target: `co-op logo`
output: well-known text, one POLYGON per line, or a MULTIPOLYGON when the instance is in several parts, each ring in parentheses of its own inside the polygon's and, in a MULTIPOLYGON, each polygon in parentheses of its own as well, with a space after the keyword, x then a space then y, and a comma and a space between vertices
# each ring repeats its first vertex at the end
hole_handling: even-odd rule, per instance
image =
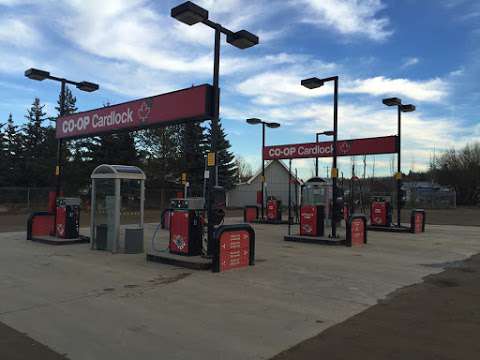
POLYGON ((127 110, 123 112, 112 111, 108 114, 102 116, 98 114, 92 115, 94 116, 86 115, 76 118, 65 120, 62 124, 62 129, 63 133, 80 132, 85 130, 89 128, 90 126, 95 129, 98 128, 116 126, 133 122, 133 111, 128 107, 127 110))
POLYGON ((279 147, 274 147, 269 149, 268 152, 269 157, 278 158, 287 157, 318 155, 318 156, 332 154, 333 152, 333 145, 317 145, 313 146, 301 146, 279 147))

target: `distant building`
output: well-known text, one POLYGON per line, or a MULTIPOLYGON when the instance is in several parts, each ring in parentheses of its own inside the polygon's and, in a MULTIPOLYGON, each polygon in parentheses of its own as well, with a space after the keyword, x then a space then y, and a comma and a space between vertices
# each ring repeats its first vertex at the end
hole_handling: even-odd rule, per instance
MULTIPOLYGON (((288 206, 289 178, 289 173, 288 166, 281 161, 275 160, 265 163, 266 198, 273 196, 280 200, 283 206, 288 206)), ((236 184, 234 188, 227 192, 227 207, 243 207, 249 205, 257 205, 257 192, 261 190, 261 169, 256 173, 247 181, 243 183, 236 184)), ((295 205, 300 197, 301 186, 302 182, 292 173, 291 196, 292 206, 295 205)))

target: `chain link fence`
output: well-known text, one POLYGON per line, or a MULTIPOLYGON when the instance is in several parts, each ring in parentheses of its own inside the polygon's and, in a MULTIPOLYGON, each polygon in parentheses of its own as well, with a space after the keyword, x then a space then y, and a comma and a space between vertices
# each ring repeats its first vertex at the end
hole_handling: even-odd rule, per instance
MULTIPOLYGON (((8 214, 27 213, 33 211, 46 211, 48 207, 49 192, 54 191, 54 188, 46 187, 0 187, 0 214, 8 214)), ((147 188, 145 192, 145 209, 161 210, 169 206, 171 198, 177 197, 178 193, 183 191, 181 187, 176 188, 152 189, 147 188)), ((90 206, 90 189, 85 189, 81 191, 69 191, 64 194, 68 197, 80 197, 82 206, 82 210, 88 211, 90 206)))
POLYGON ((456 209, 456 192, 453 190, 444 190, 426 189, 418 188, 416 189, 410 189, 407 193, 407 207, 415 208, 436 209, 456 209))
POLYGON ((54 190, 52 188, 12 187, 0 187, 0 213, 22 213, 30 211, 36 211, 45 210, 48 206, 48 196, 49 192, 54 190))

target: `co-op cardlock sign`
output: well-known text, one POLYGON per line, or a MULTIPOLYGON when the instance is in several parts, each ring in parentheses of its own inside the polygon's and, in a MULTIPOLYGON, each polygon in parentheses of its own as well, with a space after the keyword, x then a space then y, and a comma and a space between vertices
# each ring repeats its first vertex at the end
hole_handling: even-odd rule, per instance
MULTIPOLYGON (((267 146, 264 149, 264 160, 287 159, 304 158, 333 157, 333 141, 326 142, 295 144, 267 146)), ((385 136, 387 137, 364 138, 360 139, 344 140, 337 141, 337 156, 346 156, 397 153, 397 136, 385 136)))
POLYGON ((191 121, 202 121, 212 118, 212 87, 208 85, 200 85, 152 97, 132 101, 115 105, 65 116, 58 119, 56 126, 56 138, 69 138, 90 136, 117 131, 126 130, 130 131, 149 127, 166 125, 191 121))

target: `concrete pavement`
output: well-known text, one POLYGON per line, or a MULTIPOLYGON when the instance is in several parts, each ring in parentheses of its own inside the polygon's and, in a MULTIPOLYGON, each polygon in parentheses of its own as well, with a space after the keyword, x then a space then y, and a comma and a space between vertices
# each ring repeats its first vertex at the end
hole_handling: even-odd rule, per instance
MULTIPOLYGON (((217 274, 193 271, 145 261, 145 255, 116 255, 92 250, 85 244, 58 247, 25 241, 25 233, 0 233, 0 321, 22 332, 74 360, 99 359, 226 359, 267 359, 282 351, 367 308, 397 288, 419 282, 424 276, 443 270, 431 264, 464 259, 480 251, 480 227, 429 226, 424 234, 369 233, 369 244, 362 248, 335 247, 283 242, 286 226, 270 225, 255 225, 257 237, 257 264, 253 267, 217 274)), ((146 243, 148 244, 155 225, 147 225, 146 243)))

